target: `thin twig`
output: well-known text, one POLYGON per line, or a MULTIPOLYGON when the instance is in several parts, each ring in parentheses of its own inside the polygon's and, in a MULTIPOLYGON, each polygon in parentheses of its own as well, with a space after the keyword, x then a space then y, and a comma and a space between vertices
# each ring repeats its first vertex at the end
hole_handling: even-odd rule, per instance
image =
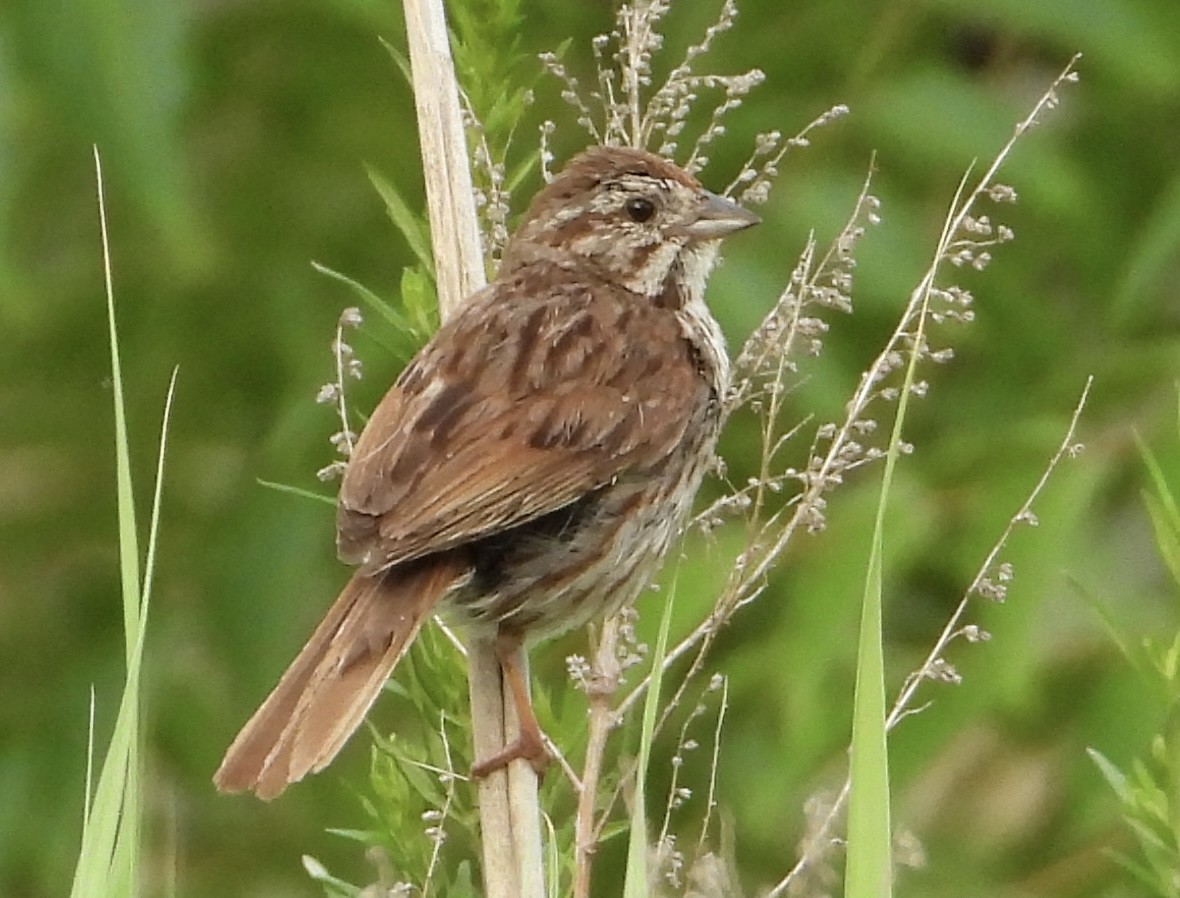
POLYGON ((440 713, 439 730, 447 768, 443 771, 435 771, 443 782, 446 790, 443 806, 437 813, 437 823, 428 828, 427 832, 432 841, 432 849, 422 887, 423 896, 428 895, 431 879, 439 861, 446 834, 443 825, 449 815, 455 794, 455 782, 459 778, 455 771, 447 731, 446 712, 440 713))
POLYGON ((342 427, 341 434, 342 447, 338 447, 341 454, 347 459, 351 459, 354 449, 355 435, 350 426, 346 398, 346 392, 344 388, 347 364, 346 355, 346 344, 344 338, 344 330, 348 317, 342 314, 337 322, 336 335, 333 345, 333 352, 336 370, 336 397, 337 411, 340 418, 342 427))
POLYGON ((1078 451, 1074 438, 1080 415, 1087 402, 1093 379, 1092 375, 1087 379, 1064 439, 1039 480, 1018 512, 1008 522, 1000 537, 990 551, 922 664, 908 676, 892 707, 886 722, 887 730, 891 730, 908 714, 913 697, 922 681, 930 678, 930 674, 950 643, 963 632, 960 625, 971 599, 979 596, 981 585, 995 569, 1000 552, 1004 549, 1017 526, 1035 521, 1031 507, 1043 490, 1056 467, 1065 456, 1073 456, 1078 451))
POLYGON ((573 898, 589 898, 592 860, 599 834, 595 826, 595 806, 608 737, 619 717, 612 707, 612 699, 620 677, 618 654, 619 618, 612 616, 603 623, 593 662, 594 675, 586 685, 589 701, 589 729, 586 752, 586 761, 582 773, 575 819, 575 861, 573 898))
POLYGON ((711 817, 717 805, 716 798, 717 774, 719 763, 722 732, 729 705, 729 681, 727 677, 718 675, 714 678, 720 682, 721 694, 716 723, 714 727, 708 790, 706 798, 705 815, 698 840, 697 849, 698 856, 704 853, 711 817))

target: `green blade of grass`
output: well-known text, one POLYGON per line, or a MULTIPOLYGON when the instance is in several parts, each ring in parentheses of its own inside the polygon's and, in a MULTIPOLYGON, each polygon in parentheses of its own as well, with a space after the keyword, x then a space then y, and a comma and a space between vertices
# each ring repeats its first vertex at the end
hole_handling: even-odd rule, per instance
MULTIPOLYGON (((848 840, 845 880, 845 898, 889 898, 892 894, 892 836, 883 652, 882 613, 884 532, 888 500, 897 464, 919 354, 911 351, 891 433, 876 512, 864 587, 858 649, 851 747, 848 840)), ((919 306, 913 346, 923 346, 931 280, 925 281, 919 306)))
POLYGON ((667 653, 667 646, 675 594, 674 584, 663 609, 657 641, 652 661, 652 674, 644 704, 639 751, 636 767, 635 795, 632 808, 628 853, 623 893, 623 898, 648 898, 647 858, 647 821, 645 795, 646 789, 646 775, 659 705, 664 661, 667 653))
MULTIPOLYGON (((114 409, 119 552, 125 634, 138 634, 140 626, 139 551, 136 528, 133 487, 131 475, 127 425, 111 271, 111 259, 106 220, 100 158, 95 147, 95 161, 98 178, 98 189, 108 321, 108 337, 111 357, 113 405, 114 409)), ((126 644, 126 663, 130 668, 135 641, 132 637, 126 644)))
POLYGON ((121 369, 111 271, 111 262, 100 157, 95 147, 95 157, 106 291, 115 429, 118 534, 126 658, 128 676, 111 740, 101 769, 92 802, 83 821, 82 842, 72 890, 75 896, 106 895, 116 881, 125 879, 135 866, 135 852, 126 838, 119 837, 127 825, 138 830, 137 807, 124 807, 124 796, 138 791, 127 782, 137 767, 137 691, 132 671, 138 669, 135 648, 140 642, 141 617, 138 548, 121 369))
POLYGON ((71 894, 77 898, 100 898, 138 894, 142 817, 142 802, 139 750, 140 733, 139 720, 140 688, 145 630, 156 550, 167 434, 177 376, 174 369, 165 404, 146 558, 142 584, 140 580, 139 552, 128 444, 128 435, 119 352, 101 166, 96 147, 95 158, 107 301, 115 428, 118 527, 126 664, 126 679, 112 735, 93 793, 94 698, 92 691, 88 745, 88 761, 81 843, 71 894))
MULTIPOLYGON (((863 600, 858 651, 850 766, 852 787, 850 794, 845 894, 848 898, 888 898, 892 894, 890 796, 885 721, 885 702, 882 636, 882 550, 880 520, 874 533, 863 600)), ((882 491, 881 510, 885 506, 886 485, 882 491)))

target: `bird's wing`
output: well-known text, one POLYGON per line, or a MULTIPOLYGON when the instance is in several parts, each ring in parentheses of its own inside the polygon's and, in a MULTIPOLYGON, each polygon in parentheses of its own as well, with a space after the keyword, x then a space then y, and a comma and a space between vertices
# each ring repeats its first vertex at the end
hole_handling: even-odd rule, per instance
POLYGON ((340 493, 337 536, 342 557, 376 569, 446 549, 523 524, 569 504, 616 479, 651 472, 677 450, 687 426, 716 398, 674 313, 605 287, 528 289, 527 272, 514 282, 498 283, 470 300, 411 364, 376 409, 355 448, 340 493))

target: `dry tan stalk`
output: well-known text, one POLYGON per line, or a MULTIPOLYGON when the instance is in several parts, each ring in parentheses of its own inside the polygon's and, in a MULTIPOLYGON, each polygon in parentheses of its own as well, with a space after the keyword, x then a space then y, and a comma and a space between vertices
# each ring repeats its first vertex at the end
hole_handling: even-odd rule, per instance
MULTIPOLYGON (((486 279, 457 85, 441 0, 405 0, 404 7, 441 316, 448 317, 467 296, 484 286, 486 279)), ((489 898, 544 898, 540 819, 536 775, 526 761, 518 761, 480 781, 479 800, 485 894, 489 898)), ((505 690, 493 644, 488 640, 473 640, 467 649, 475 758, 492 756, 520 733, 512 704, 505 690)))

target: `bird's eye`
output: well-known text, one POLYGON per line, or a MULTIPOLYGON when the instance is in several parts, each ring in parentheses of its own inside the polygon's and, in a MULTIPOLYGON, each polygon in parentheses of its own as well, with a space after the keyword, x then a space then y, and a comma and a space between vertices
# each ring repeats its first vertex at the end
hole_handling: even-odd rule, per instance
POLYGON ((631 220, 638 223, 643 223, 649 221, 655 213, 655 205, 651 200, 641 197, 632 197, 625 202, 624 209, 631 220))

